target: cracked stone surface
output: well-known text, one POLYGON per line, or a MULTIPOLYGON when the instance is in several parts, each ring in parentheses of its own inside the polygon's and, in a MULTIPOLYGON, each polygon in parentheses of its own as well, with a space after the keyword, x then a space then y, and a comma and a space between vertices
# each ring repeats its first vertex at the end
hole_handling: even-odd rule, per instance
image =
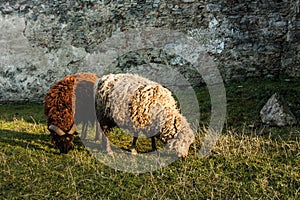
POLYGON ((97 48, 104 42, 116 34, 135 28, 157 27, 180 31, 196 40, 216 62, 221 73, 224 81, 242 80, 248 77, 277 77, 282 73, 292 76, 300 76, 300 33, 300 23, 299 6, 296 0, 290 1, 262 1, 256 0, 249 2, 222 0, 195 1, 191 0, 173 0, 169 1, 157 0, 133 0, 129 1, 93 0, 74 1, 70 0, 2 0, 0 5, 0 101, 43 101, 43 97, 49 86, 64 76, 82 71, 96 72, 99 76, 108 68, 117 71, 142 67, 139 63, 148 62, 149 66, 168 65, 176 68, 194 85, 202 84, 202 78, 191 71, 191 63, 176 55, 158 54, 151 50, 139 50, 135 52, 128 52, 111 61, 109 66, 99 66, 97 48), (155 57, 147 58, 148 54, 155 57))
POLYGON ((46 49, 41 47, 33 47, 26 37, 24 36, 23 31, 25 28, 25 19, 14 15, 4 17, 0 15, 0 31, 1 29, 0 39, 0 101, 34 101, 41 102, 45 93, 53 83, 56 80, 69 74, 76 72, 75 68, 70 67, 85 57, 86 52, 80 48, 77 48, 70 45, 67 45, 62 48, 50 52, 46 49))

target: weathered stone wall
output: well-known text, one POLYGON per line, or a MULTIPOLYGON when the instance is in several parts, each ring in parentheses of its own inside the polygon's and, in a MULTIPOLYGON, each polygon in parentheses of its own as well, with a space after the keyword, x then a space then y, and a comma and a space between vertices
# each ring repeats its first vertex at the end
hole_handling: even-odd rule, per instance
MULTIPOLYGON (((91 56, 96 55, 101 43, 113 35, 134 28, 161 27, 180 31, 196 39, 214 59, 225 81, 242 80, 247 77, 277 77, 282 74, 286 74, 290 76, 300 76, 299 54, 300 48, 300 29, 299 0, 253 0, 249 1, 217 0, 168 0, 83 0, 79 1, 67 0, 10 0, 0 2, 0 101, 42 101, 44 95, 51 84, 66 75, 82 71, 89 71, 101 74, 105 66, 97 66, 97 60, 92 61, 91 56)), ((132 66, 133 68, 144 63, 159 65, 165 64, 176 67, 188 68, 189 63, 176 55, 158 54, 159 50, 149 51, 149 49, 130 53, 121 56, 109 67, 115 67, 117 71, 132 66), (153 58, 144 59, 149 53, 153 58), (145 51, 145 55, 140 54, 145 51), (155 55, 159 55, 156 60, 155 55)), ((194 85, 201 81, 200 77, 195 76, 190 78, 194 85)))

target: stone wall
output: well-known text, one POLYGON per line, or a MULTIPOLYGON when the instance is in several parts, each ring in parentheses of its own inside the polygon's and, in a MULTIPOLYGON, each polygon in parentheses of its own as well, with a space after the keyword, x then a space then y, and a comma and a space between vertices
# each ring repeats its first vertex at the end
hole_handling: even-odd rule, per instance
MULTIPOLYGON (((248 77, 277 77, 283 74, 291 76, 300 76, 299 54, 300 48, 300 29, 299 0, 253 0, 249 1, 217 0, 171 0, 167 1, 157 0, 57 0, 50 1, 46 0, 5 0, 0 2, 0 101, 36 101, 41 102, 49 86, 64 76, 82 71, 91 71, 101 75, 107 66, 101 66, 96 59, 92 59, 99 51, 99 45, 114 35, 136 28, 145 28, 149 27, 162 28, 179 31, 194 38, 216 62, 225 81, 242 80, 248 77)), ((137 67, 142 64, 167 65, 184 68, 187 74, 190 63, 176 55, 158 54, 159 50, 151 50, 147 49, 122 55, 109 66, 117 71, 124 69, 137 67), (145 55, 152 55, 151 59, 145 59, 145 55)), ((194 85, 201 82, 201 77, 188 75, 194 85)))

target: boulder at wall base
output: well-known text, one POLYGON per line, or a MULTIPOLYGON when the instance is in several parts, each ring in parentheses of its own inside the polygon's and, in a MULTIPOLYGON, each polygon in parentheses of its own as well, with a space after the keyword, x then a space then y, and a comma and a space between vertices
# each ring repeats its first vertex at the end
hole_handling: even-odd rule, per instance
POLYGON ((289 125, 293 125, 297 124, 297 121, 295 117, 286 104, 282 96, 281 97, 278 93, 274 93, 271 97, 260 111, 261 118, 263 123, 272 126, 280 126, 280 127, 289 125))

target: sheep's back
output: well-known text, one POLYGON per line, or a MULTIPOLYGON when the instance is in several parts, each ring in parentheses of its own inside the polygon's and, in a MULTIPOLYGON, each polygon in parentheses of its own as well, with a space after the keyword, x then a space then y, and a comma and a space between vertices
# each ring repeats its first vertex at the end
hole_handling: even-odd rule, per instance
POLYGON ((86 73, 84 72, 73 75, 67 76, 51 86, 49 90, 45 96, 44 113, 46 117, 48 127, 51 124, 59 127, 64 131, 68 131, 74 123, 74 116, 77 122, 84 121, 89 121, 93 122, 96 120, 94 102, 94 85, 98 79, 97 75, 90 73, 86 73))
POLYGON ((96 96, 96 109, 100 123, 108 123, 115 124, 122 128, 128 129, 135 132, 143 131, 148 137, 159 134, 161 139, 165 142, 169 138, 173 138, 176 133, 176 129, 179 125, 181 121, 179 110, 177 109, 177 105, 170 91, 157 83, 136 75, 128 74, 118 74, 114 75, 110 74, 102 77, 99 81, 96 96))
POLYGON ((74 91, 76 76, 68 76, 51 86, 49 90, 45 96, 44 113, 46 117, 48 127, 51 124, 60 127, 64 131, 68 131, 74 123, 74 102, 75 100, 74 95, 74 91))

